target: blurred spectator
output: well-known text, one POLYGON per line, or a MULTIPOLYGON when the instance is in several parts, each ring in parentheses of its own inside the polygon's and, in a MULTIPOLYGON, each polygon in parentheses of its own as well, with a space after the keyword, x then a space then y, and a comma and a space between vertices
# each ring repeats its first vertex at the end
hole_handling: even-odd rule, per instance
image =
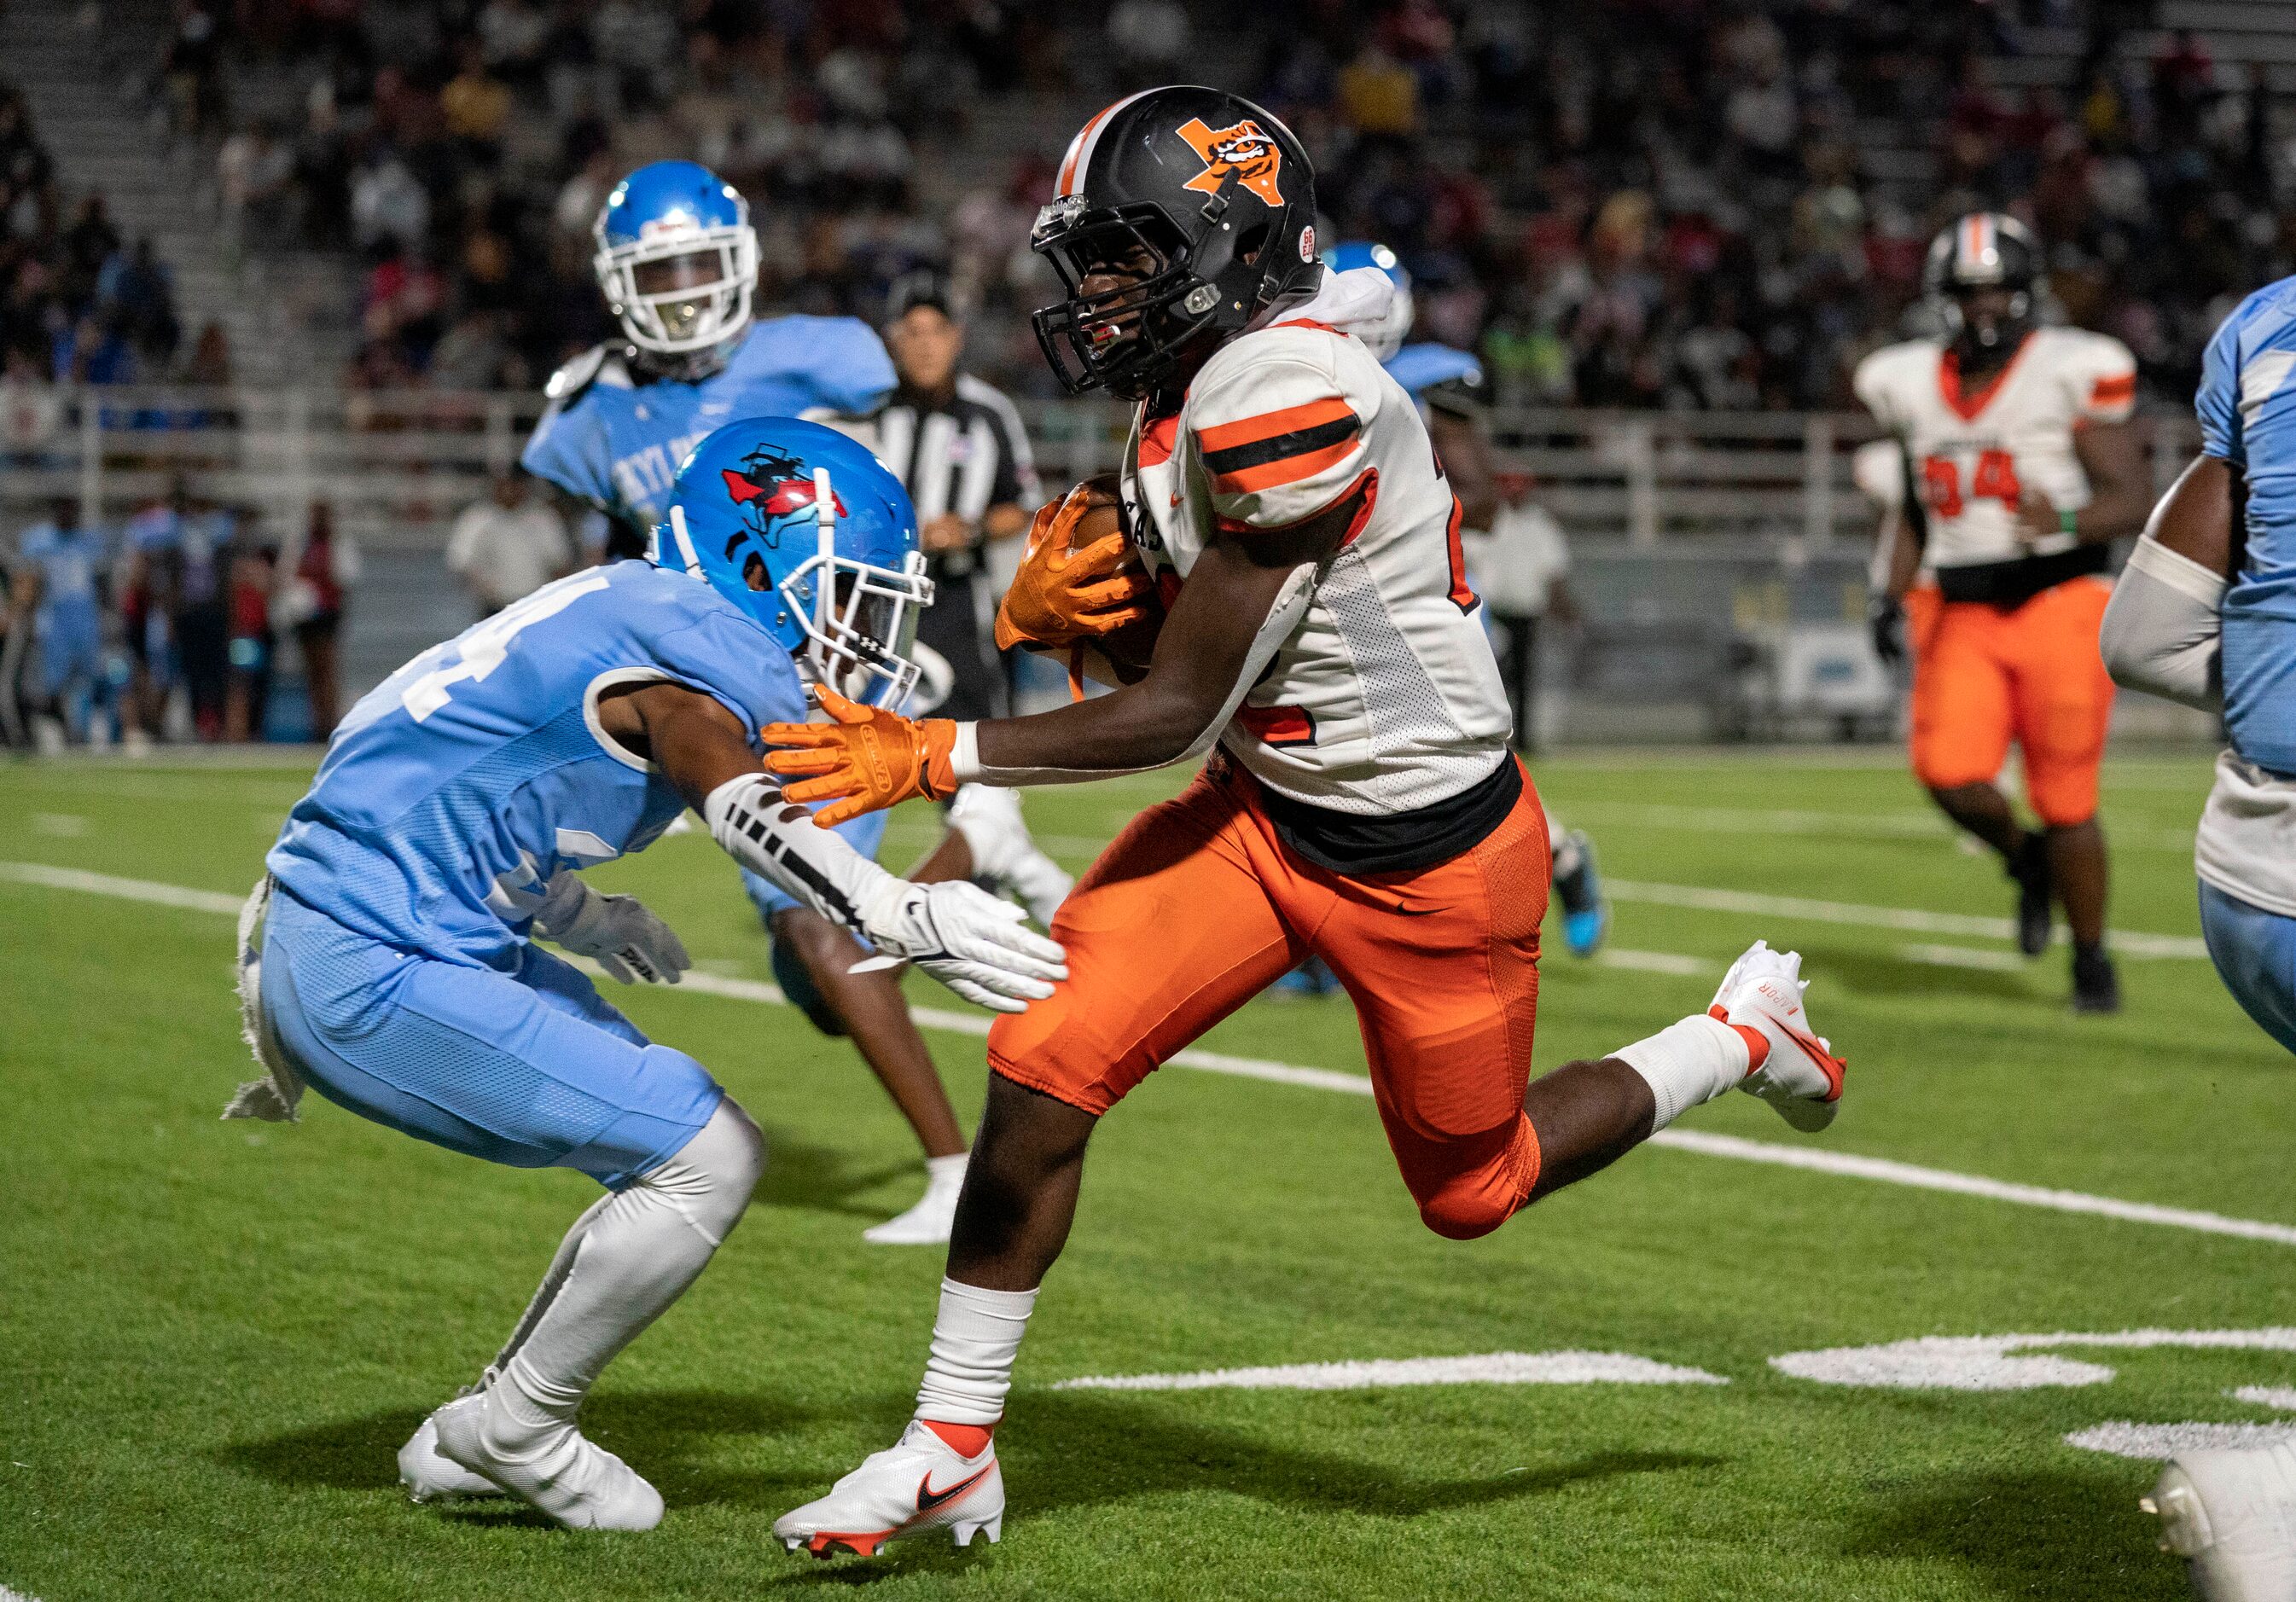
POLYGON ((1191 41, 1191 23, 1185 8, 1177 0, 1119 0, 1109 13, 1106 32, 1114 46, 1126 88, 1139 88, 1177 80, 1188 81, 1180 69, 1191 41))
POLYGON ((350 593, 361 576, 361 556, 349 534, 335 529, 331 503, 314 501, 302 534, 290 543, 279 560, 279 571, 285 576, 272 601, 271 618, 274 627, 293 633, 301 658, 310 707, 313 740, 327 741, 341 716, 338 642, 350 593))
POLYGON ((102 311, 149 365, 162 372, 172 359, 182 335, 175 302, 172 274, 158 258, 153 242, 148 235, 140 237, 131 250, 115 250, 105 261, 97 277, 96 298, 102 311))
POLYGON ((1555 518, 1532 498, 1533 481, 1526 472, 1504 471, 1495 476, 1501 504, 1489 532, 1464 535, 1470 573, 1495 625, 1502 631, 1501 666, 1507 693, 1514 710, 1515 744, 1525 752, 1535 750, 1541 624, 1550 615, 1567 625, 1578 622, 1578 609, 1566 584, 1570 562, 1563 530, 1555 518))
POLYGON ((37 465, 48 447, 61 434, 64 414, 63 398, 44 377, 32 357, 21 349, 11 348, 0 353, 0 457, 20 466, 37 465))
POLYGON ((221 144, 217 159, 218 201, 227 241, 234 249, 243 249, 250 237, 259 242, 283 240, 292 221, 297 168, 295 153, 280 136, 275 125, 265 119, 245 126, 221 144))
POLYGON ((229 556, 229 613, 228 673, 221 734, 223 740, 235 744, 262 738, 273 674, 275 638, 270 618, 277 559, 276 550, 259 542, 243 538, 235 544, 229 556))
POLYGON ((231 354, 227 334, 219 323, 211 320, 202 326, 179 378, 182 384, 200 388, 228 388, 233 382, 231 354))
POLYGON ((488 498, 466 508, 454 525, 446 553, 446 566, 465 584, 480 617, 488 617, 574 568, 574 552, 563 520, 553 508, 532 494, 532 479, 521 469, 496 475, 488 498))

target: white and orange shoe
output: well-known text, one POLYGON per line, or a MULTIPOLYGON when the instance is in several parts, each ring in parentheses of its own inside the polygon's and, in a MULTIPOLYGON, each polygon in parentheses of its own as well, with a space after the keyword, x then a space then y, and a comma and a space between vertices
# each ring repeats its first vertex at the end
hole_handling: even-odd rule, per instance
POLYGON ((1847 1063, 1832 1054, 1830 1042, 1813 1034, 1802 999, 1808 982, 1800 978, 1800 953, 1775 952, 1759 939, 1729 968, 1709 1009, 1710 1017, 1759 1034, 1769 1046, 1763 1059, 1739 1087, 1770 1104, 1795 1130, 1822 1131, 1834 1120, 1842 1091, 1847 1063))
POLYGON ((922 1420, 913 1420, 895 1447, 876 1452, 836 1483, 827 1495, 785 1514, 774 1524, 774 1533, 792 1553, 801 1549, 824 1559, 841 1552, 875 1557, 889 1542, 926 1531, 947 1528, 959 1548, 969 1546, 976 1532, 993 1543, 999 1540, 1005 1500, 993 1440, 975 1457, 964 1457, 922 1420))

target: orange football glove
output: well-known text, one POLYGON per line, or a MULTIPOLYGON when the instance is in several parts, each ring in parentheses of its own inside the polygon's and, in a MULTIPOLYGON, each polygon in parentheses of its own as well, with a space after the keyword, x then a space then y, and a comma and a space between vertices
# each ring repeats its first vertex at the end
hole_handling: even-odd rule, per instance
POLYGON ((1062 500, 1039 509, 1031 526, 1021 562, 998 610, 994 634, 1000 650, 1023 645, 1044 650, 1063 650, 1081 641, 1104 637, 1149 615, 1144 601, 1153 594, 1153 586, 1120 527, 1080 548, 1071 548, 1078 525, 1088 515, 1111 504, 1105 490, 1088 483, 1073 487, 1062 500))
POLYGON ((946 718, 914 722, 896 714, 854 702, 825 686, 815 686, 816 699, 834 721, 828 723, 774 723, 760 730, 768 747, 765 766, 775 774, 808 776, 783 787, 783 796, 793 802, 832 801, 815 814, 815 822, 825 828, 910 798, 947 799, 959 788, 951 765, 957 723, 946 718))

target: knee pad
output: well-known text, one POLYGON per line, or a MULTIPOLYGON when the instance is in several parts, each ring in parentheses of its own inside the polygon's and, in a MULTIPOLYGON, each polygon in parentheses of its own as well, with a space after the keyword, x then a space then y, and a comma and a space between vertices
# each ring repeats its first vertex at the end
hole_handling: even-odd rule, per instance
POLYGON ((622 1196, 656 1201, 672 1208, 714 1247, 721 1242, 742 1216, 766 1165, 766 1143, 761 1132, 744 1109, 729 1096, 723 1098, 709 1120, 674 1157, 635 1180, 622 1196))
POLYGON ((1530 1200, 1538 1172, 1538 1144, 1527 1116, 1495 1143, 1478 1140, 1451 1143, 1417 1153, 1418 1161, 1406 1168, 1405 1176, 1427 1228, 1448 1239, 1472 1239, 1494 1231, 1530 1200))

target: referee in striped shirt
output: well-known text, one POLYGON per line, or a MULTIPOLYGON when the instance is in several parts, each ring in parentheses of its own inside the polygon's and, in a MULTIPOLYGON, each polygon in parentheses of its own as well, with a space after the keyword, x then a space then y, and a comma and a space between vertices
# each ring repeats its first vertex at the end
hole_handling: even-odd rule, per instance
POLYGON ((988 543, 1021 534, 1041 497, 1025 433, 1012 401, 993 387, 956 369, 964 338, 944 280, 926 271, 897 281, 890 294, 883 335, 898 384, 875 421, 877 455, 911 494, 936 594, 921 621, 917 638, 949 661, 955 683, 937 715, 962 720, 998 716, 1007 709, 1006 681, 992 643, 993 593, 987 557, 988 543))

